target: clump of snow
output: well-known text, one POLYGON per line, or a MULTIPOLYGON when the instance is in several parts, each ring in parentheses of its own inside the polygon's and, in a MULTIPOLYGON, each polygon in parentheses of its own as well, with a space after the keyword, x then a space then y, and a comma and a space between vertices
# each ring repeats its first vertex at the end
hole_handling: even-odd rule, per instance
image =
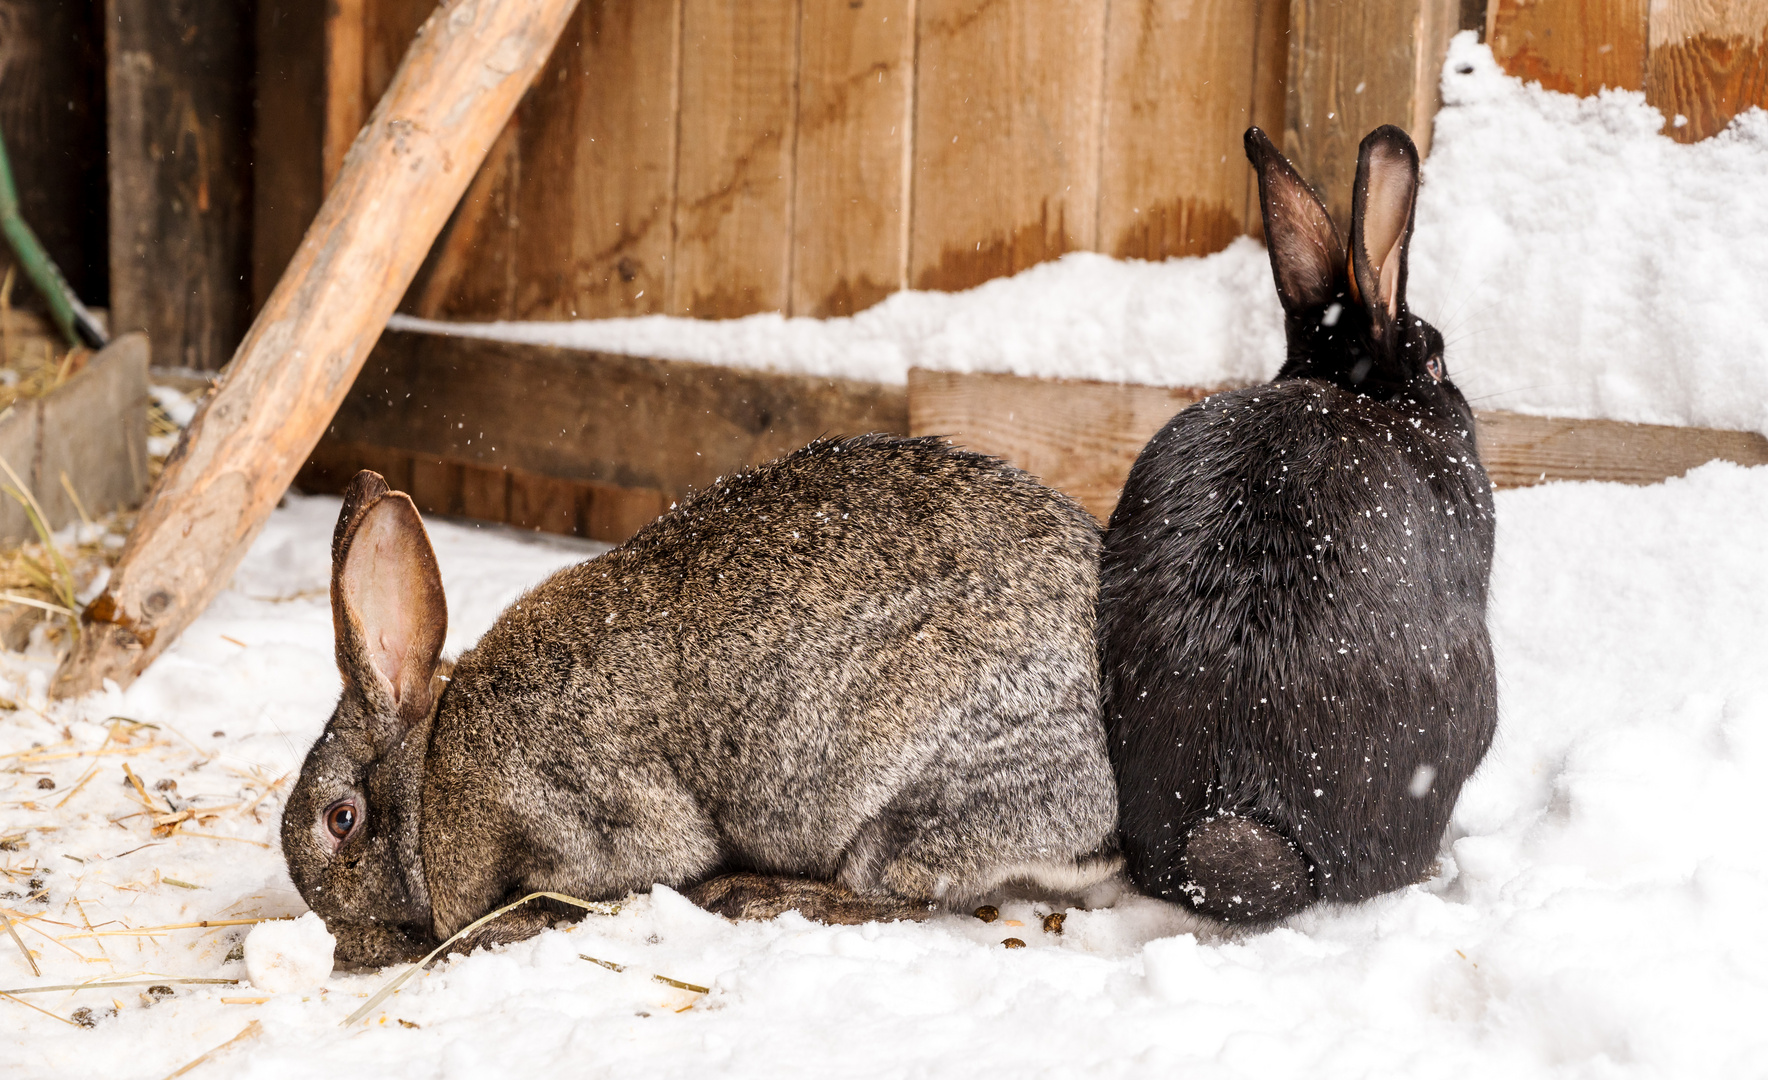
POLYGON ((903 291, 850 318, 785 318, 773 312, 719 321, 660 316, 552 322, 451 323, 396 316, 388 325, 401 329, 795 373, 902 384, 911 366, 953 371, 1008 372, 1022 375, 1197 386, 1249 383, 1268 378, 1283 353, 1282 324, 1267 255, 1259 243, 1242 237, 1214 256, 1156 263, 1118 260, 1087 251, 1074 253, 961 293, 903 291))
MULTIPOLYGON (((1060 934, 1043 932, 1044 906, 1003 899, 995 923, 952 914, 925 923, 824 928, 790 914, 770 923, 728 924, 665 890, 516 945, 443 961, 409 983, 357 1029, 337 1025, 394 973, 336 972, 316 988, 240 1005, 241 987, 167 982, 169 996, 127 988, 21 995, 20 1000, 96 1026, 78 1029, 1 998, 0 1057, 18 1074, 160 1078, 259 1020, 260 1033, 229 1051, 224 1071, 235 1076, 641 1075, 663 1079, 732 1075, 1193 1076, 1626 1077, 1755 1075, 1768 1057, 1768 938, 1759 930, 1768 890, 1756 823, 1768 775, 1768 561, 1768 470, 1713 463, 1660 485, 1557 484, 1500 493, 1490 621, 1500 665, 1500 724, 1495 748, 1463 793, 1431 881, 1361 905, 1314 909, 1276 930, 1222 941, 1170 905, 1130 894, 1101 909, 1070 911, 1060 934), (655 980, 658 975, 711 989, 704 997, 655 980)), ((49 655, 0 655, 0 693, 22 706, 0 717, 0 900, 44 971, 35 977, 9 940, 0 940, 0 989, 104 979, 244 978, 243 928, 191 924, 301 912, 279 855, 277 807, 339 693, 325 588, 336 499, 289 496, 213 606, 129 690, 48 703, 49 655), (126 762, 152 798, 145 808, 121 771, 126 762), (155 823, 192 810, 169 835, 155 823)), ((450 651, 468 646, 528 583, 599 548, 430 521, 450 604, 450 651)))
POLYGON ((259 923, 248 934, 243 947, 243 957, 248 979, 253 987, 273 993, 310 990, 329 980, 333 970, 335 941, 318 914, 309 912, 293 920, 278 920, 259 923))
POLYGON ((1454 41, 1442 81, 1444 99, 1424 172, 1411 265, 1413 307, 1446 331, 1452 376, 1484 408, 1768 432, 1768 216, 1768 112, 1752 108, 1716 137, 1685 146, 1662 134, 1665 118, 1637 92, 1605 91, 1590 99, 1550 92, 1504 75, 1486 48, 1464 33, 1454 41))
MULTIPOLYGON (((1443 78, 1443 99, 1424 172, 1411 265, 1411 305, 1446 331, 1450 372, 1480 408, 1768 431, 1768 200, 1768 113, 1753 109, 1715 138, 1684 146, 1661 134, 1665 119, 1637 92, 1609 91, 1587 99, 1546 91, 1505 75, 1470 32, 1455 38, 1443 78)), ((721 322, 658 316, 590 321, 463 324, 395 317, 395 328, 901 384, 909 367, 1214 388, 1269 379, 1284 359, 1281 315, 1263 247, 1244 237, 1215 255, 1150 263, 1079 252, 959 294, 902 292, 851 318, 820 320, 765 314, 721 322)))

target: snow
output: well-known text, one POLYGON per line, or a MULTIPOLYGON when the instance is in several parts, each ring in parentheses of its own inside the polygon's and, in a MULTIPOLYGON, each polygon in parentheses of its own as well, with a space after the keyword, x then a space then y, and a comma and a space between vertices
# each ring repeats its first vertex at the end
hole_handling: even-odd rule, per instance
MULTIPOLYGON (((1486 47, 1464 32, 1453 42, 1418 209, 1409 287, 1414 310, 1446 332, 1450 373, 1480 408, 1768 432, 1768 230, 1768 111, 1752 109, 1713 139, 1686 146, 1660 134, 1665 119, 1638 92, 1608 91, 1584 100, 1504 76, 1486 47)), ((552 322, 446 323, 396 317, 395 328, 900 384, 911 367, 1199 387, 1242 385, 1271 377, 1283 356, 1281 318, 1264 250, 1242 238, 1218 254, 1153 263, 1078 252, 960 294, 904 291, 851 318, 820 320, 765 314, 724 321, 650 317, 552 322)))
POLYGON ((247 979, 254 988, 274 993, 312 990, 321 987, 333 974, 335 941, 319 916, 310 911, 293 920, 262 922, 252 927, 243 944, 243 958, 247 979))
MULTIPOLYGON (((289 496, 217 601, 135 685, 53 705, 44 694, 55 659, 40 630, 30 653, 1 655, 0 790, 0 902, 42 974, 1 935, 0 1075, 158 1078, 239 1037, 192 1077, 757 1076, 1631 1077, 1756 1075, 1768 1057, 1768 867, 1755 822, 1768 778, 1768 562, 1768 469, 1714 463, 1653 487, 1562 483, 1500 493, 1491 622, 1500 668, 1500 726, 1494 750, 1463 792, 1432 880, 1361 905, 1315 909, 1270 932, 1223 939, 1173 907, 1125 891, 1106 907, 1068 911, 1060 934, 1042 930, 1047 908, 1003 897, 997 922, 950 914, 925 923, 823 928, 790 914, 770 923, 728 924, 664 888, 524 943, 439 962, 349 1030, 339 1024, 395 973, 336 971, 285 874, 276 831, 281 798, 338 695, 326 584, 337 499, 289 496), (17 995, 20 989, 92 980, 147 984, 17 995), (315 969, 279 983, 259 958, 315 969)), ((1449 333, 1453 373, 1483 405, 1714 426, 1768 429, 1767 115, 1757 111, 1708 143, 1674 145, 1638 95, 1612 92, 1583 102, 1507 80, 1465 36, 1452 51, 1414 251, 1413 299, 1449 333)), ((1268 376, 1282 350, 1264 253, 1243 240, 1211 258, 1146 264, 1078 254, 960 295, 904 293, 850 320, 618 321, 481 329, 584 347, 900 381, 908 364, 1212 386, 1268 376)), ((449 652, 466 649, 522 589, 601 547, 439 519, 430 523, 450 604, 449 652)))
MULTIPOLYGON (((1000 922, 948 915, 926 923, 826 928, 790 915, 768 924, 727 924, 669 890, 517 945, 440 962, 369 1018, 366 1028, 337 1025, 394 973, 335 973, 318 989, 173 984, 172 995, 142 994, 143 987, 19 997, 63 1017, 87 1007, 96 1026, 86 1030, 0 999, 0 1058, 18 1076, 84 1075, 157 1078, 243 1031, 259 1027, 207 1074, 241 1076, 1408 1076, 1587 1077, 1750 1075, 1768 1057, 1768 869, 1756 834, 1758 792, 1768 787, 1768 471, 1718 463, 1645 487, 1557 484, 1500 493, 1491 622, 1501 663, 1501 724, 1496 748, 1466 788, 1444 846, 1440 874, 1426 884, 1352 908, 1315 909, 1281 929, 1228 941, 1200 929, 1176 908, 1127 893, 1109 907, 1069 912, 1061 934, 1040 927, 1046 909, 1002 900, 1000 922), (652 975, 711 988, 704 996, 655 981, 652 975)), ((230 588, 129 691, 51 706, 43 699, 49 657, 0 657, 0 690, 22 706, 0 725, 0 837, 25 833, 0 857, 0 893, 26 893, 39 880, 47 902, 0 895, 0 906, 37 918, 19 924, 44 974, 34 978, 10 941, 0 940, 0 988, 158 975, 241 978, 243 926, 85 937, 89 920, 99 931, 291 913, 302 909, 288 884, 275 841, 278 786, 258 805, 154 838, 121 765, 159 799, 156 782, 175 777, 176 806, 222 808, 260 795, 297 765, 338 693, 325 589, 335 499, 292 497, 274 516, 230 588), (110 726, 129 733, 128 753, 71 758, 102 747, 110 726), (98 773, 57 812, 52 807, 96 764, 98 773)), ((472 642, 525 584, 597 550, 592 546, 445 521, 431 523, 452 610, 449 649, 472 642)))

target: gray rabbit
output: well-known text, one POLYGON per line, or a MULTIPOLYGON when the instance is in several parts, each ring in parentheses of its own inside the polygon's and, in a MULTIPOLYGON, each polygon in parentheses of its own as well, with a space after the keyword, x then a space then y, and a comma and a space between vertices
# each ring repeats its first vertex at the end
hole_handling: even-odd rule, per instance
MULTIPOLYGON (((1079 505, 1000 462, 931 440, 869 436, 820 442, 720 481, 603 556, 557 573, 520 598, 453 667, 440 659, 447 613, 436 561, 414 504, 370 471, 351 482, 333 539, 332 599, 342 699, 305 762, 282 817, 283 847, 293 882, 332 932, 344 960, 380 964, 417 955, 502 903, 542 889, 595 900, 667 883, 728 916, 767 917, 792 907, 829 922, 924 916, 931 908, 964 906, 1009 881, 1074 893, 1115 873, 1116 798, 1099 715, 1094 633, 1099 530, 1079 505)), ((474 933, 470 945, 525 938, 574 910, 532 902, 474 933)))

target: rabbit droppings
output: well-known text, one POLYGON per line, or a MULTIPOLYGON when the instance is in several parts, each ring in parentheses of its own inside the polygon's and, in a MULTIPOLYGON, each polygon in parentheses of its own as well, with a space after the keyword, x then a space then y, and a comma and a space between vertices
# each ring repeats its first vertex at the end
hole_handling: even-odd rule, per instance
POLYGON ((1390 125, 1373 131, 1362 143, 1355 187, 1349 263, 1330 217, 1313 192, 1259 129, 1247 131, 1246 150, 1258 175, 1270 258, 1286 318, 1287 359, 1273 383, 1212 396, 1175 416, 1140 453, 1109 523, 1101 572, 1100 641, 1108 743, 1119 787, 1122 841, 1131 878, 1144 890, 1230 924, 1265 926, 1319 900, 1356 901, 1427 877, 1459 791, 1490 745, 1496 720, 1495 670, 1485 616, 1494 527, 1490 484, 1478 458, 1470 407, 1445 374, 1441 334, 1406 309, 1406 264, 1418 178, 1418 154, 1406 133, 1390 125))
MULTIPOLYGON (((825 922, 923 916, 931 907, 963 905, 1010 880, 1072 893, 1114 874, 1116 801, 1099 714, 1094 626, 1099 530, 1079 505, 1000 462, 932 440, 872 436, 819 442, 694 495, 613 551, 555 574, 522 597, 452 666, 440 660, 447 612, 434 554, 413 502, 368 471, 351 482, 334 536, 331 598, 343 695, 289 797, 281 830, 292 880, 337 939, 341 959, 380 964, 417 955, 501 904, 541 890, 598 900, 667 883, 728 916, 766 917, 794 907, 825 922)), ((462 947, 526 938, 573 910, 534 902, 476 930, 462 947)))

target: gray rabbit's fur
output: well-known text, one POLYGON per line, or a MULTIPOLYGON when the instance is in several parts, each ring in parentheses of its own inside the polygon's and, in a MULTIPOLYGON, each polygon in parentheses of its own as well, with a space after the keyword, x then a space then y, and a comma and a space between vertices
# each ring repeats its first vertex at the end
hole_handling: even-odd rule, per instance
MULTIPOLYGON (((333 605, 343 696, 288 800, 281 833, 292 879, 352 961, 378 963, 413 956, 506 901, 543 889, 595 900, 663 884, 693 887, 715 911, 775 914, 785 897, 814 917, 819 888, 835 922, 965 904, 1009 880, 1077 890, 1114 872, 1115 791, 1101 728, 1093 628, 1099 530, 1081 507, 1002 463, 930 440, 870 436, 817 442, 782 459, 721 480, 603 556, 557 573, 520 598, 450 670, 439 658, 446 613, 432 552, 412 503, 367 471, 351 484, 334 538, 333 605)), ((564 912, 528 905, 475 933, 472 944, 528 937, 564 912)))

